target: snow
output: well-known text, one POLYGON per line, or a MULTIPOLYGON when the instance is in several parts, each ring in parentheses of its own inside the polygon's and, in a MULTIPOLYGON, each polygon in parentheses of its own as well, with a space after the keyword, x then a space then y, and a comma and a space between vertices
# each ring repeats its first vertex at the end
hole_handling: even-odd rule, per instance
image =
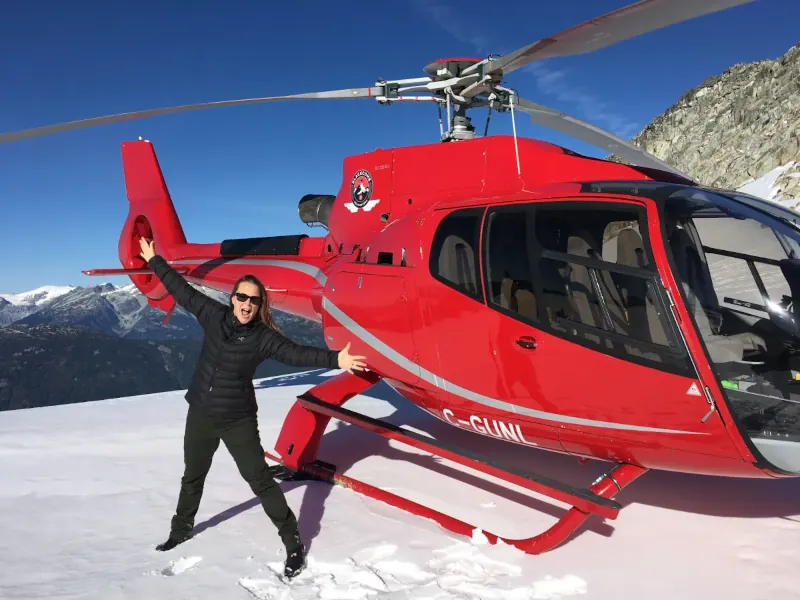
MULTIPOLYGON (((615 522, 591 518, 578 535, 558 549, 536 556, 526 555, 508 545, 487 545, 483 530, 511 537, 526 537, 547 529, 564 511, 563 505, 359 429, 333 421, 321 443, 320 456, 351 476, 445 511, 476 526, 471 537, 455 536, 431 522, 344 489, 319 482, 282 482, 310 550, 308 570, 287 584, 279 577, 284 553, 274 529, 222 444, 215 456, 197 519, 198 536, 168 553, 155 552, 154 546, 166 538, 183 468, 182 439, 186 407, 182 391, 143 396, 0 413, 0 597, 5 599, 78 598, 309 599, 423 598, 436 599, 625 599, 800 598, 800 526, 799 481, 752 481, 657 472, 646 474, 617 498, 626 505, 615 522)), ((348 408, 476 450, 500 460, 576 484, 587 485, 609 466, 601 463, 579 464, 574 458, 501 442, 454 428, 424 413, 381 384, 347 402, 348 408)), ((315 371, 257 381, 261 436, 267 450, 272 450, 284 417, 297 395, 330 378, 331 372, 315 371)))
MULTIPOLYGON (((787 164, 775 168, 755 179, 750 179, 739 187, 737 191, 782 204, 781 200, 778 196, 779 191, 776 187, 776 183, 778 178, 795 165, 794 161, 787 164)), ((797 203, 792 201, 791 204, 797 203)))
POLYGON ((46 285, 27 292, 15 293, 0 293, 0 297, 14 305, 30 305, 32 304, 37 306, 50 301, 75 289, 74 286, 64 286, 46 285))

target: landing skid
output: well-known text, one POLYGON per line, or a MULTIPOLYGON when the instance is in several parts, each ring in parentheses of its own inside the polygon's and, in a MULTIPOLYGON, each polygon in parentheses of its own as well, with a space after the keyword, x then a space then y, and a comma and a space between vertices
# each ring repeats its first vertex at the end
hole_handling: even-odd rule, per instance
POLYGON ((648 470, 635 465, 619 463, 598 479, 587 489, 575 488, 562 482, 501 465, 444 442, 434 440, 386 422, 363 415, 341 407, 346 400, 376 384, 379 378, 371 373, 353 375, 343 373, 301 395, 287 416, 276 446, 283 454, 282 458, 265 451, 265 456, 279 464, 270 468, 278 480, 317 480, 339 485, 421 517, 432 519, 445 529, 457 534, 470 536, 476 527, 431 508, 339 473, 334 465, 318 460, 316 454, 323 433, 331 417, 371 431, 389 439, 393 439, 438 456, 458 463, 557 500, 570 504, 571 508, 549 529, 533 538, 509 539, 484 531, 490 543, 504 542, 530 554, 538 554, 559 547, 591 515, 615 520, 622 505, 612 498, 648 470))

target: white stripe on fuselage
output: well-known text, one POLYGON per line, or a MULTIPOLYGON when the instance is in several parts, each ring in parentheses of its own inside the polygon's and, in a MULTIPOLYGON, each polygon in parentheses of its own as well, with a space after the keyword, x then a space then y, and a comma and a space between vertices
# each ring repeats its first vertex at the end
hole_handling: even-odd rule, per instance
MULTIPOLYGON (((395 364, 432 385, 449 393, 483 406, 547 421, 584 426, 630 431, 692 435, 708 435, 708 433, 652 427, 582 418, 536 410, 480 394, 448 381, 410 360, 371 333, 338 308, 329 298, 323 295, 322 302, 323 308, 353 335, 377 351, 395 364)), ((238 258, 224 261, 220 265, 242 264, 273 266, 290 269, 309 275, 323 286, 327 283, 327 276, 318 268, 303 262, 279 259, 250 259, 238 258)), ((171 264, 194 265, 205 265, 212 261, 186 259, 170 261, 171 264)))

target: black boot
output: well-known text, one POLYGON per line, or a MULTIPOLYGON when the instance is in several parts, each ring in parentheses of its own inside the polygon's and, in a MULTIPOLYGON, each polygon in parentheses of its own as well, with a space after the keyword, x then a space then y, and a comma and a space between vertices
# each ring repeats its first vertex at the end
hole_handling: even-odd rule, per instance
POLYGON ((306 555, 305 548, 302 543, 300 545, 291 551, 287 550, 287 557, 284 568, 284 577, 291 579, 299 574, 306 567, 306 555))
POLYGON ((306 567, 306 551, 299 534, 296 532, 283 541, 286 547, 287 557, 284 568, 284 575, 287 579, 291 579, 300 573, 306 567))
POLYGON ((193 536, 191 532, 187 533, 176 533, 172 532, 169 537, 168 540, 156 546, 156 551, 168 551, 172 549, 182 543, 192 538, 193 536))

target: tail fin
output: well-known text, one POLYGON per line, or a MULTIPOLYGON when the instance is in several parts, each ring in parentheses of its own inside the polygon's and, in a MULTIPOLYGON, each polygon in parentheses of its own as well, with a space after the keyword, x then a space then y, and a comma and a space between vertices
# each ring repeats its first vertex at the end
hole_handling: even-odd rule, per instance
POLYGON ((129 201, 129 212, 120 241, 120 258, 124 265, 134 266, 130 261, 131 257, 128 246, 130 242, 136 242, 133 256, 139 255, 138 238, 143 236, 155 239, 158 252, 165 256, 171 255, 177 246, 186 244, 186 238, 173 204, 152 144, 147 141, 126 142, 121 145, 123 167, 127 197, 129 201))
MULTIPOLYGON (((148 268, 140 255, 141 249, 139 241, 142 237, 155 240, 155 252, 168 259, 173 258, 179 247, 186 244, 186 238, 171 198, 152 144, 148 140, 121 143, 121 151, 126 191, 129 203, 129 212, 120 234, 118 249, 120 262, 125 270, 148 268)), ((173 307, 171 299, 153 273, 138 274, 134 271, 129 274, 132 281, 150 300, 150 305, 157 305, 166 311, 173 307)))

